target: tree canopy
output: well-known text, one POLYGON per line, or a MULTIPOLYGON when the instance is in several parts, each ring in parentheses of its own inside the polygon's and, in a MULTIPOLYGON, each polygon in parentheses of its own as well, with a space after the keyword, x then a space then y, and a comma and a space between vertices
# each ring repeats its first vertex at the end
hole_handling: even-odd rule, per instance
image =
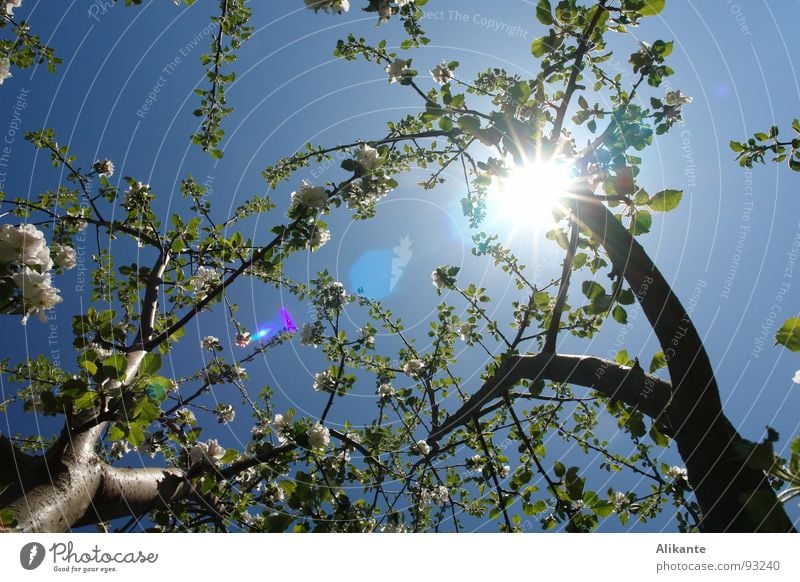
MULTIPOLYGON (((675 263, 658 264, 651 237, 672 225, 665 216, 705 193, 692 189, 694 165, 672 178, 658 144, 677 134, 686 160, 686 113, 693 103, 672 63, 679 40, 650 35, 666 0, 541 1, 513 8, 520 25, 439 0, 370 0, 364 8, 342 0, 295 0, 263 6, 244 1, 94 4, 85 41, 105 51, 105 18, 137 27, 153 10, 185 23, 176 44, 150 57, 151 47, 133 38, 121 41, 134 57, 128 78, 78 76, 48 31, 25 19, 32 1, 4 0, 0 12, 0 90, 28 144, 15 144, 13 155, 33 159, 30 178, 1 184, 0 279, 5 334, 1 389, 6 422, 0 432, 0 530, 63 531, 90 526, 110 531, 307 531, 334 532, 597 530, 794 531, 800 487, 800 441, 785 423, 751 435, 730 412, 732 398, 758 400, 725 387, 697 311, 708 282, 676 285, 675 263), (285 18, 325 32, 318 58, 369 76, 340 80, 349 93, 301 94, 261 108, 276 91, 304 36, 285 18), (428 30, 445 17, 509 39, 532 33, 516 63, 451 47, 428 30), (67 97, 51 100, 55 117, 31 118, 25 90, 11 99, 10 81, 49 68, 45 84, 64 76, 83 99, 78 112, 66 109, 67 97), (84 110, 93 90, 116 93, 127 118, 84 110), (373 245, 382 227, 409 224, 390 249, 373 245), (426 264, 430 282, 407 285, 403 277, 412 260, 426 264), (263 144, 276 132, 287 139, 278 156, 263 157, 263 144), (74 115, 91 138, 72 137, 65 121, 74 115), (177 129, 189 147, 181 154, 165 140, 177 129), (240 188, 245 173, 260 175, 261 187, 240 188), (265 34, 285 44, 268 55, 265 34), (336 109, 355 100, 359 114, 336 109), (433 232, 415 240, 413 225, 433 232), (150 169, 136 156, 154 153, 150 169), (141 75, 137 61, 156 65, 141 75)), ((744 138, 738 128, 725 137, 729 171, 771 160, 800 171, 800 123, 744 138)), ((800 351, 800 320, 785 288, 757 349, 800 351)), ((313 87, 329 71, 321 65, 298 73, 313 87)))

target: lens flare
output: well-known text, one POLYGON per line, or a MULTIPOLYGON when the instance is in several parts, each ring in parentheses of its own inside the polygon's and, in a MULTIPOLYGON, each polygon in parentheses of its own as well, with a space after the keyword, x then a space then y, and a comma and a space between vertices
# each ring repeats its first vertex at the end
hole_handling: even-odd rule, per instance
POLYGON ((291 315, 287 309, 281 308, 277 316, 270 321, 266 322, 258 327, 252 334, 250 340, 269 340, 283 332, 296 333, 298 329, 291 315))

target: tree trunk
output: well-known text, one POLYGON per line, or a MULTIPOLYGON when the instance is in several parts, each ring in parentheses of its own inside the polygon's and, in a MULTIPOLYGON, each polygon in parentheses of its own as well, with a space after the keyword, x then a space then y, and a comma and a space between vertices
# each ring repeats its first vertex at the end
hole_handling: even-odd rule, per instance
POLYGON ((749 465, 747 455, 750 443, 741 437, 724 414, 712 366, 700 338, 690 318, 667 282, 639 243, 592 192, 582 192, 570 199, 577 219, 605 248, 612 262, 614 272, 623 275, 635 294, 666 355, 673 388, 672 399, 666 413, 681 456, 686 464, 689 479, 702 511, 701 530, 709 532, 788 532, 795 530, 763 471, 749 465))

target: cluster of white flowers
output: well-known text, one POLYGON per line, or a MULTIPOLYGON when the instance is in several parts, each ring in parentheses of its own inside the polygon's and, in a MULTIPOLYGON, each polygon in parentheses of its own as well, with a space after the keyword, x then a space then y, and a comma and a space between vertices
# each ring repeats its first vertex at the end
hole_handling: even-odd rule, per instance
POLYGON ((444 85, 452 79, 452 72, 448 66, 446 62, 442 62, 442 63, 433 68, 430 72, 432 78, 437 84, 444 85))
POLYGON ((390 83, 400 82, 410 71, 410 61, 399 58, 396 58, 393 62, 386 66, 385 70, 389 77, 390 83))
POLYGON ((378 150, 366 144, 361 144, 357 149, 355 155, 355 161, 363 170, 368 171, 374 170, 376 168, 381 164, 381 159, 378 150))
POLYGON ((56 265, 61 268, 67 270, 74 268, 77 264, 77 259, 75 249, 67 245, 59 245, 57 244, 53 246, 53 259, 56 265))
POLYGON ((428 503, 432 502, 441 507, 448 501, 450 493, 448 488, 442 484, 432 489, 424 488, 420 490, 420 500, 424 503, 428 503))
POLYGON ((483 471, 484 465, 482 456, 476 454, 467 460, 467 465, 472 467, 471 468, 475 471, 479 473, 483 471))
POLYGON ((122 205, 126 210, 135 210, 142 209, 147 202, 150 196, 150 185, 141 183, 134 180, 124 194, 122 205))
POLYGON ((265 501, 272 502, 272 503, 284 501, 285 497, 284 489, 275 483, 269 483, 265 488, 264 497, 265 501))
POLYGON ((213 336, 206 336, 201 339, 200 346, 201 344, 201 349, 205 350, 214 351, 221 347, 220 341, 217 337, 213 336))
POLYGON ((109 455, 114 459, 120 459, 126 454, 130 452, 130 447, 126 440, 119 440, 114 442, 112 446, 109 455))
POLYGON ((371 349, 375 347, 375 338, 370 329, 368 328, 360 328, 358 331, 360 340, 364 345, 366 347, 371 349))
POLYGON ((13 10, 22 6, 22 0, 3 0, 3 6, 2 10, 9 16, 13 16, 13 10))
POLYGON ((94 163, 93 166, 94 171, 99 175, 97 176, 108 178, 112 177, 115 169, 115 167, 112 161, 108 159, 102 159, 104 160, 99 160, 94 163))
POLYGON ((100 359, 104 359, 112 355, 113 355, 113 351, 109 349, 103 348, 99 343, 92 342, 87 345, 87 350, 92 350, 96 352, 100 359))
POLYGON ((300 334, 300 343, 302 346, 313 347, 315 348, 322 343, 322 336, 324 332, 324 327, 318 322, 303 324, 300 334))
POLYGON ((694 99, 690 96, 685 95, 679 90, 673 90, 667 92, 664 102, 669 106, 681 106, 686 104, 690 104, 694 99))
POLYGON ((273 423, 275 427, 275 432, 281 445, 289 441, 291 434, 291 422, 289 418, 281 414, 275 414, 273 423))
POLYGON ((395 523, 389 522, 383 526, 382 526, 380 531, 383 533, 407 533, 408 529, 404 525, 400 523, 395 523))
POLYGON ((311 211, 319 210, 323 210, 326 206, 328 202, 328 194, 324 187, 312 185, 304 180, 296 191, 291 194, 292 203, 295 205, 311 211))
POLYGON ((349 11, 349 0, 305 0, 305 6, 309 9, 313 10, 317 12, 321 10, 327 13, 340 14, 349 11))
POLYGON ((667 477, 676 481, 688 481, 687 469, 676 466, 673 466, 668 469, 666 473, 667 477))
POLYGON ((793 378, 793 382, 799 384, 800 384, 800 370, 797 370, 794 375, 793 378))
POLYGON ((431 279, 434 286, 439 290, 446 288, 448 283, 448 279, 445 267, 439 267, 433 271, 431 275, 431 279))
POLYGON ((630 505, 630 501, 627 495, 623 492, 619 491, 615 493, 613 504, 615 512, 619 513, 623 511, 630 505))
POLYGON ((418 359, 410 359, 405 365, 403 369, 404 374, 410 377, 415 378, 419 378, 423 373, 425 369, 425 365, 424 362, 418 359))
POLYGON ((330 441, 330 433, 329 429, 323 426, 318 422, 311 427, 307 433, 308 435, 310 448, 317 450, 326 448, 330 441))
POLYGON ((62 301, 58 289, 52 286, 52 277, 50 271, 54 266, 65 269, 75 268, 77 262, 75 250, 67 245, 54 245, 52 258, 43 233, 30 223, 15 227, 8 224, 0 225, 0 262, 12 265, 17 271, 12 274, 11 278, 21 293, 24 313, 22 323, 26 324, 31 314, 38 314, 42 322, 46 321, 45 312, 62 301))
POLYGON ((380 398, 384 398, 386 399, 390 398, 394 395, 395 391, 391 384, 385 383, 379 386, 377 391, 380 398))
POLYGON ((4 223, 0 228, 0 261, 15 264, 20 267, 38 268, 42 271, 47 271, 53 267, 53 262, 44 237, 44 233, 31 224, 24 224, 17 227, 4 223))
POLYGON ((348 209, 358 211, 371 209, 374 205, 387 195, 393 189, 393 183, 387 175, 381 171, 373 170, 372 172, 364 176, 357 182, 353 182, 343 191, 342 196, 348 209))
POLYGON ((337 309, 343 306, 348 298, 343 284, 339 282, 332 282, 322 290, 320 300, 322 307, 326 309, 337 309))
POLYGON ((192 466, 202 463, 206 463, 213 465, 220 461, 225 455, 225 449, 219 445, 216 439, 209 439, 207 442, 194 445, 189 452, 189 459, 192 466))
POLYGON ((511 470, 509 465, 503 465, 499 470, 499 476, 504 479, 508 477, 510 474, 511 470))
POLYGON ((473 324, 466 322, 460 325, 457 330, 460 338, 463 341, 467 341, 471 338, 475 328, 473 324))
POLYGON ((240 332, 236 334, 235 339, 235 345, 238 347, 243 348, 250 344, 251 338, 251 333, 244 331, 246 332, 240 332))
POLYGON ((314 390, 318 392, 330 392, 334 390, 336 386, 336 381, 328 370, 315 374, 315 380, 313 386, 314 390))
POLYGON ((12 74, 10 68, 11 64, 9 58, 2 58, 0 61, 0 85, 2 85, 5 80, 12 77, 12 74))
POLYGON ((318 223, 315 227, 313 232, 307 243, 308 248, 313 251, 319 250, 322 247, 330 240, 331 236, 329 229, 319 224, 318 223))
POLYGON ((221 281, 221 277, 216 270, 204 266, 200 266, 189 280, 189 285, 190 287, 196 295, 198 299, 202 299, 209 291, 221 281))
POLYGON ((418 440, 412 447, 412 452, 419 454, 423 456, 427 456, 431 452, 431 448, 429 444, 424 440, 418 440))
POLYGON ((153 459, 158 452, 158 444, 153 434, 148 432, 144 432, 144 437, 141 444, 137 447, 137 451, 141 454, 146 454, 153 459))
POLYGON ((178 424, 187 424, 191 425, 196 424, 196 418, 193 412, 186 408, 180 408, 176 413, 176 419, 178 424))
POLYGON ((216 406, 216 412, 219 424, 227 424, 233 421, 235 417, 235 411, 232 405, 228 404, 223 404, 221 403, 216 406))

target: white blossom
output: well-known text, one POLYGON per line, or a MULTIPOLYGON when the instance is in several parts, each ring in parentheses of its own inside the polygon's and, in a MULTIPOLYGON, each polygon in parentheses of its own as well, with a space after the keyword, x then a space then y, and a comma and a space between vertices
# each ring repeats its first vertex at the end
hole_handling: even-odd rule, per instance
POLYGON ((473 324, 466 322, 461 324, 458 328, 458 332, 459 336, 462 341, 468 341, 471 337, 475 327, 473 324))
POLYGON ((275 427, 276 434, 281 445, 288 442, 291 432, 291 422, 289 418, 281 414, 275 414, 273 423, 275 427))
POLYGON ((477 454, 468 459, 468 465, 472 465, 473 470, 479 473, 483 471, 484 465, 482 456, 477 454))
POLYGON ((22 0, 4 0, 3 4, 4 4, 3 8, 5 13, 9 16, 13 16, 13 9, 21 7, 22 0))
POLYGON ((17 287, 21 290, 23 307, 25 313, 21 324, 26 325, 29 316, 37 314, 42 322, 47 322, 45 312, 64 300, 58 295, 59 290, 51 285, 51 276, 49 272, 40 273, 25 266, 22 271, 14 274, 12 279, 17 287))
POLYGON ((54 266, 45 240, 44 233, 31 224, 24 224, 17 227, 4 223, 0 228, 0 261, 7 262, 14 262, 22 266, 39 267, 44 271, 48 270, 54 266))
POLYGON ((321 293, 321 302, 323 307, 327 309, 337 309, 343 306, 347 299, 347 295, 343 284, 339 282, 331 282, 321 293))
POLYGON ((137 181, 133 181, 125 192, 123 198, 122 206, 128 210, 134 210, 143 208, 147 201, 150 188, 150 184, 144 184, 137 181))
POLYGON ((623 492, 616 492, 614 498, 613 505, 614 503, 614 511, 618 513, 624 511, 630 503, 628 496, 623 492))
POLYGON ((232 405, 228 404, 218 404, 216 408, 216 412, 219 424, 227 424, 233 421, 235 417, 235 411, 232 405))
POLYGON ((196 418, 193 412, 186 408, 180 408, 176 413, 176 419, 178 422, 178 424, 188 424, 192 425, 196 423, 196 418))
POLYGON ((306 7, 317 12, 321 10, 327 13, 340 14, 349 11, 349 0, 305 0, 306 7))
POLYGON ((216 270, 203 266, 199 266, 194 275, 190 278, 189 283, 190 288, 194 291, 198 298, 203 298, 211 288, 215 286, 220 282, 221 278, 219 274, 216 270))
POLYGON ((217 337, 208 335, 202 338, 200 343, 201 349, 205 350, 214 351, 218 348, 221 347, 219 339, 217 337))
POLYGON ((112 161, 108 159, 103 159, 95 162, 93 166, 94 171, 101 177, 109 178, 112 177, 115 169, 115 167, 112 161))
POLYGON ((431 496, 432 500, 437 506, 441 507, 448 501, 449 497, 449 490, 445 485, 440 485, 434 489, 431 496))
POLYGON ((110 452, 110 456, 115 459, 120 459, 126 454, 130 452, 130 448, 127 442, 123 440, 120 440, 113 443, 110 452))
POLYGON ((504 479, 510 475, 511 470, 509 465, 504 465, 500 468, 499 472, 499 476, 504 479))
POLYGON ((674 90, 672 91, 668 91, 665 97, 665 104, 669 106, 680 106, 691 103, 694 99, 692 97, 684 95, 680 90, 674 90))
POLYGON ((385 69, 389 77, 390 83, 398 82, 404 78, 409 71, 409 61, 403 59, 397 58, 391 63, 385 69))
POLYGON ((415 1, 413 0, 395 0, 395 3, 399 6, 397 7, 402 7, 413 3, 415 1))
POLYGON ((439 267, 432 272, 431 277, 432 282, 435 287, 440 290, 446 287, 447 283, 446 275, 442 267, 439 267))
POLYGON ((425 367, 425 363, 418 359, 410 359, 405 365, 403 369, 404 374, 411 377, 417 378, 422 375, 425 367))
POLYGON ((418 440, 412 448, 412 452, 414 452, 423 456, 427 456, 431 452, 431 448, 429 444, 424 440, 418 440))
POLYGON ((378 150, 366 144, 361 144, 357 149, 355 159, 359 166, 366 171, 373 170, 379 166, 381 162, 380 155, 378 150))
POLYGON ((56 265, 62 269, 69 270, 76 266, 77 262, 75 249, 67 245, 53 245, 53 259, 56 265))
POLYGON ((678 481, 687 481, 687 469, 676 466, 673 466, 668 469, 666 474, 668 478, 678 481))
POLYGON ((10 61, 8 58, 0 59, 0 84, 1 86, 6 79, 13 77, 10 69, 10 61))
POLYGON ((300 334, 300 344, 303 346, 312 347, 316 347, 321 343, 322 339, 321 335, 323 330, 319 324, 315 323, 311 324, 307 323, 302 326, 300 334))
POLYGON ((238 332, 235 337, 235 345, 242 348, 246 347, 250 343, 251 339, 251 334, 248 332, 238 332))
POLYGON ((391 384, 387 383, 383 383, 378 388, 378 393, 381 398, 391 398, 394 394, 394 389, 391 384))
POLYGON ((407 533, 408 529, 402 524, 389 522, 380 528, 381 533, 407 533))
POLYGON ((312 210, 320 210, 324 209, 328 201, 328 194, 324 187, 312 185, 305 181, 303 181, 296 191, 291 194, 291 199, 293 204, 312 210))
POLYGON ((799 384, 800 384, 800 370, 797 370, 794 375, 793 378, 793 382, 799 384))
POLYGON ((221 460, 225 454, 225 449, 219 445, 216 439, 211 439, 204 443, 199 443, 195 445, 190 449, 189 454, 190 464, 194 465, 205 462, 213 465, 221 460))
POLYGON ((430 72, 432 78, 437 84, 443 85, 449 81, 452 77, 452 73, 445 61, 440 64, 435 66, 430 72))
POLYGON ((331 237, 330 232, 327 228, 317 225, 308 241, 308 248, 313 251, 319 250, 322 247, 329 241, 331 237))
POLYGON ((315 374, 315 380, 313 386, 314 390, 318 392, 329 392, 335 389, 336 381, 328 371, 323 371, 315 374))
POLYGON ((329 429, 323 426, 317 421, 308 432, 309 442, 309 446, 313 449, 323 449, 330 443, 330 434, 329 429))

